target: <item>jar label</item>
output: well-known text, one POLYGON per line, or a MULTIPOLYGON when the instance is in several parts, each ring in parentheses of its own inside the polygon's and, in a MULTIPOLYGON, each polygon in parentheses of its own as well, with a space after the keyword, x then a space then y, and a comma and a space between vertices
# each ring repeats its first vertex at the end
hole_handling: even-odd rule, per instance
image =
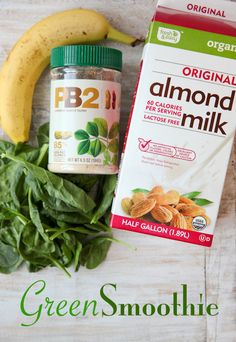
MULTIPOLYGON (((50 132, 49 165, 55 164, 59 166, 65 164, 65 173, 66 171, 66 166, 87 166, 88 172, 90 166, 105 166, 106 169, 117 170, 119 139, 120 93, 121 95, 121 88, 120 84, 112 81, 69 79, 71 80, 54 80, 51 84, 51 99, 50 132)), ((94 173, 92 168, 90 173, 94 173)))

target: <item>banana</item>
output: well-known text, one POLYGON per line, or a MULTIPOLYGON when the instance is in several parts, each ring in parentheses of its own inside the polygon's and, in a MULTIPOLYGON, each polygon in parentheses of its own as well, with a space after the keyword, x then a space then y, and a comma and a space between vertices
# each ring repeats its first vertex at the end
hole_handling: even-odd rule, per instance
POLYGON ((46 18, 36 24, 23 35, 15 45, 4 63, 0 72, 0 111, 1 125, 6 134, 15 142, 26 142, 29 138, 29 132, 31 123, 32 107, 32 101, 35 85, 42 72, 49 63, 50 52, 53 47, 65 45, 93 43, 105 39, 115 40, 126 44, 135 45, 138 41, 136 38, 126 35, 112 27, 103 15, 91 10, 81 9, 74 9, 57 13, 46 18))

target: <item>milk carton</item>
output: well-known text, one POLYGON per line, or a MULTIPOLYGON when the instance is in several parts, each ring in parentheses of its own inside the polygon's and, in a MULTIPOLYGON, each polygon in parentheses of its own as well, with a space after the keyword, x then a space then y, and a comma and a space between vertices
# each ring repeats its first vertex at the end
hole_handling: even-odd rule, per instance
POLYGON ((167 238, 210 247, 212 242, 225 177, 233 141, 236 123, 236 9, 235 3, 220 1, 200 1, 192 2, 185 0, 160 0, 151 23, 144 50, 139 78, 133 101, 122 158, 118 183, 112 209, 111 227, 167 238))

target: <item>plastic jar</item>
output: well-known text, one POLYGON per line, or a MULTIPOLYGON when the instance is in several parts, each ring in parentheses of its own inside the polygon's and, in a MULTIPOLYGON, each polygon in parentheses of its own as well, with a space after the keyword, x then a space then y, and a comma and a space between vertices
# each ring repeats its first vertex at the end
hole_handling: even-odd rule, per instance
POLYGON ((106 47, 86 45, 74 45, 54 48, 51 53, 51 100, 50 123, 49 156, 49 160, 48 169, 53 172, 61 173, 114 174, 118 172, 119 123, 120 111, 122 53, 118 50, 106 47))

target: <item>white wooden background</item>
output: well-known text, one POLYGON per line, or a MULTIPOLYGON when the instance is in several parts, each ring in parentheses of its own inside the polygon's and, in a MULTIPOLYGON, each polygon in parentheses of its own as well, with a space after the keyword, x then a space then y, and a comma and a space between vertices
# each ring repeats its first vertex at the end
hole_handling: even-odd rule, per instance
MULTIPOLYGON (((236 151, 234 147, 228 170, 213 247, 209 249, 158 238, 121 231, 114 231, 115 237, 125 240, 138 248, 135 252, 114 243, 104 264, 94 271, 82 269, 69 280, 56 269, 48 269, 36 274, 29 274, 24 268, 11 275, 0 275, 0 341, 16 342, 14 341, 79 342, 121 342, 126 341, 175 342, 232 342, 236 341, 236 303, 235 274, 236 256, 235 239, 236 235, 235 204, 236 175, 235 170, 236 151), (44 314, 39 323, 29 328, 19 327, 21 322, 26 321, 19 311, 19 301, 25 289, 34 281, 42 278, 48 283, 46 295, 58 301, 65 298, 69 300, 98 298, 99 289, 105 283, 117 283, 118 290, 115 296, 117 303, 157 303, 170 301, 171 294, 180 289, 180 284, 185 283, 189 285, 191 302, 197 302, 199 292, 205 293, 207 303, 217 303, 221 309, 218 317, 171 317, 161 318, 157 316, 149 317, 72 318, 68 317, 49 318, 44 314)), ((0 0, 0 61, 2 62, 12 46, 25 30, 42 18, 59 10, 82 7, 97 9, 105 14, 116 27, 137 36, 145 36, 152 15, 156 4, 156 0, 110 0, 0 0)), ((108 45, 120 48, 124 53, 124 66, 122 114, 122 133, 124 133, 141 56, 142 47, 132 48, 112 43, 108 45)), ((38 127, 39 122, 47 121, 49 109, 49 74, 46 70, 38 84, 34 98, 33 129, 38 127)), ((40 302, 32 300, 32 307, 40 302)))

